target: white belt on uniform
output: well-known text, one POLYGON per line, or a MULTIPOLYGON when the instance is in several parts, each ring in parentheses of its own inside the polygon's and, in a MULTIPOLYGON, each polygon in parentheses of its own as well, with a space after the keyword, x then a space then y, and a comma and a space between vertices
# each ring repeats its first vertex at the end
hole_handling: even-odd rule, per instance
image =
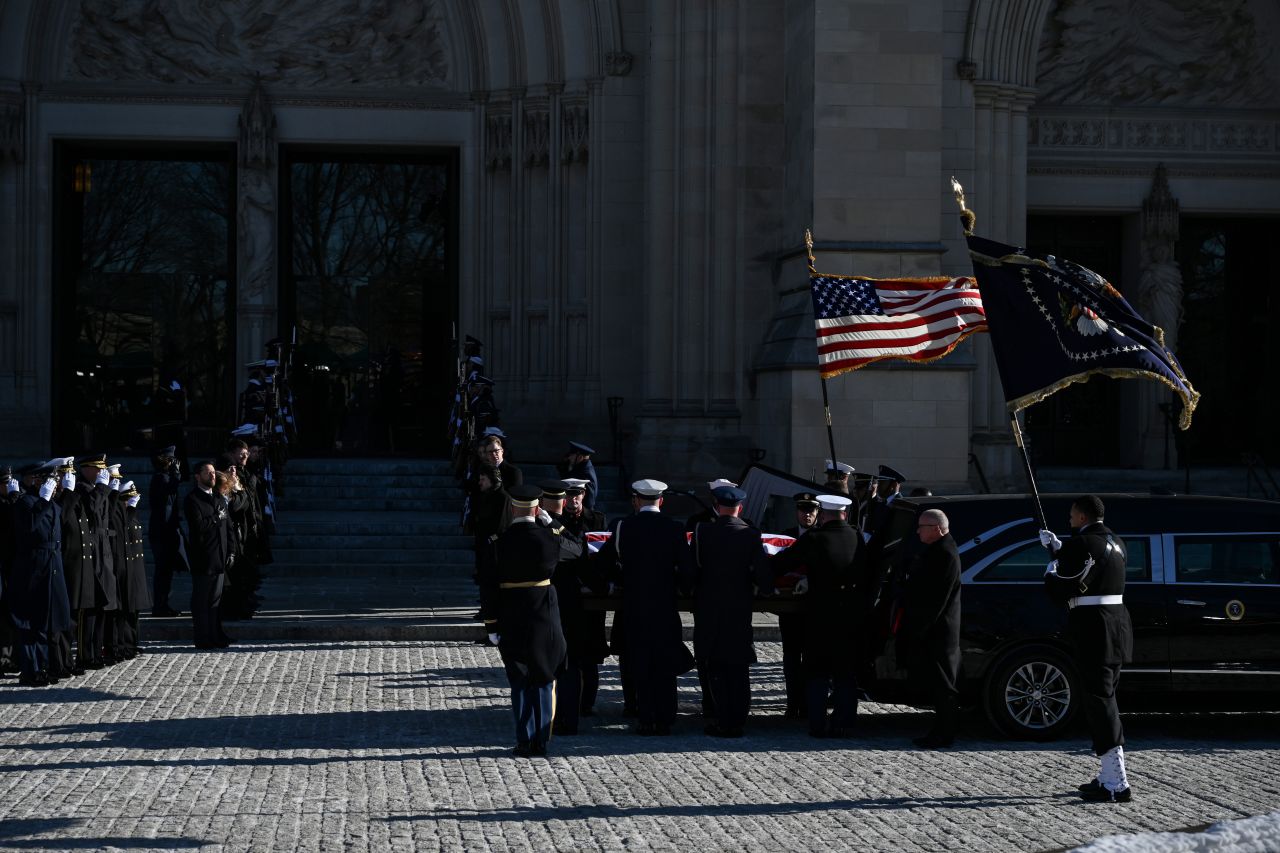
POLYGON ((1075 597, 1068 600, 1067 604, 1070 609, 1080 606, 1097 605, 1114 605, 1123 603, 1123 595, 1115 594, 1117 595, 1096 595, 1075 597))

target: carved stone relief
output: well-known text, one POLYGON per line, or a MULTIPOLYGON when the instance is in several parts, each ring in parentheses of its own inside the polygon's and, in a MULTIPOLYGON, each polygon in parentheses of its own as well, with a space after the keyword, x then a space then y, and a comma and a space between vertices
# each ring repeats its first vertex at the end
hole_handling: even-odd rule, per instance
POLYGON ((239 294, 241 300, 255 302, 263 300, 273 293, 276 275, 276 212, 277 208, 275 170, 276 122, 262 84, 257 81, 239 117, 239 159, 238 182, 239 194, 237 206, 239 294))
POLYGON ((25 128, 23 103, 21 97, 9 98, 0 95, 0 164, 6 161, 21 163, 25 157, 24 132, 25 128))
POLYGON ((1267 11, 1267 3, 1243 0, 1059 0, 1047 23, 1039 51, 1036 83, 1041 104, 1158 105, 1263 108, 1280 105, 1280 55, 1275 45, 1280 38, 1275 15, 1267 11))
POLYGON ((589 116, 587 104, 582 103, 564 103, 562 107, 562 160, 567 163, 577 161, 582 162, 587 159, 589 147, 589 116))
POLYGON ((171 83, 240 83, 257 73, 268 83, 285 82, 295 86, 350 87, 391 85, 437 87, 449 84, 451 55, 440 1, 390 2, 382 0, 141 0, 79 0, 79 14, 63 69, 66 79, 171 83))
POLYGON ((486 119, 485 155, 487 168, 492 171, 505 171, 510 169, 512 156, 512 116, 508 113, 490 113, 486 119))
POLYGON ((524 133, 523 144, 525 165, 530 166, 544 166, 549 163, 550 151, 550 114, 547 108, 528 108, 524 113, 524 133))
POLYGON ((1146 153, 1204 152, 1274 155, 1279 149, 1276 122, 1228 119, 1119 117, 1104 118, 1093 115, 1041 115, 1030 116, 1028 141, 1031 148, 1052 149, 1102 149, 1140 151, 1146 153))
POLYGON ((607 75, 612 76, 626 76, 630 73, 633 62, 633 58, 632 54, 626 51, 608 51, 605 57, 605 66, 607 75))

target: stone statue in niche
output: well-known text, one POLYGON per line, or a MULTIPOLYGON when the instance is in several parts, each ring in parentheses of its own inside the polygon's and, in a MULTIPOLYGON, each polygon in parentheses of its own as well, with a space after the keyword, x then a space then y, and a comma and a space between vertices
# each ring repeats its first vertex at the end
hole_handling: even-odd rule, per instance
POLYGON ((1037 58, 1037 103, 1098 106, 1161 105, 1263 108, 1280 104, 1280 54, 1274 46, 1280 37, 1280 19, 1264 0, 1059 0, 1047 21, 1037 58))
POLYGON ((255 84, 239 118, 239 193, 237 207, 237 228, 241 299, 256 301, 273 292, 275 276, 276 241, 275 237, 276 209, 275 170, 276 122, 260 78, 255 84))
POLYGON ((444 87, 450 83, 450 52, 441 0, 390 2, 382 0, 79 0, 79 17, 74 28, 64 70, 66 79, 171 83, 239 83, 248 74, 260 74, 267 83, 286 82, 292 86, 341 88, 375 86, 444 87))

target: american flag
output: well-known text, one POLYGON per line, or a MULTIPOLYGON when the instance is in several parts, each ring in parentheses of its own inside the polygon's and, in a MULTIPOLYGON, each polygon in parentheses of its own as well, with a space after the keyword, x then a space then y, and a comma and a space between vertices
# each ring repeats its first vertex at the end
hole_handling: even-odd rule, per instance
MULTIPOLYGON (((795 538, 784 534, 762 533, 761 538, 763 546, 771 556, 781 552, 795 542, 795 538)), ((611 537, 611 531, 590 531, 585 534, 587 544, 590 552, 596 554, 611 537)), ((693 533, 686 533, 686 541, 691 541, 693 533)))
POLYGON ((973 277, 949 278, 945 277, 882 279, 814 274, 811 278, 820 373, 826 379, 883 359, 900 359, 923 362, 935 360, 951 352, 960 341, 973 333, 988 330, 982 300, 973 277))

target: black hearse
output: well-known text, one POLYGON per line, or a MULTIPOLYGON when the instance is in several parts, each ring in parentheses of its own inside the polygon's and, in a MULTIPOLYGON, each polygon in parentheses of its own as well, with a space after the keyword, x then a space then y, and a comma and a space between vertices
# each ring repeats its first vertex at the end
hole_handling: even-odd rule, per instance
MULTIPOLYGON (((1134 627, 1134 658, 1121 677, 1121 709, 1183 710, 1191 706, 1221 710, 1280 706, 1280 503, 1231 498, 1105 494, 1106 524, 1124 539, 1129 554, 1125 599, 1134 627)), ((881 606, 887 608, 895 574, 920 546, 913 534, 917 514, 933 507, 946 513, 962 559, 962 638, 964 692, 968 703, 981 706, 995 727, 1015 738, 1050 739, 1065 731, 1079 707, 1077 681, 1064 640, 1065 612, 1052 604, 1041 588, 1048 554, 1040 545, 1029 497, 984 495, 899 499, 886 534, 888 568, 881 606)), ((869 691, 875 699, 903 698, 903 674, 893 664, 893 643, 889 639, 876 663, 876 678, 869 691)), ((1041 496, 1050 527, 1063 539, 1069 534, 1068 511, 1073 495, 1041 496)))

